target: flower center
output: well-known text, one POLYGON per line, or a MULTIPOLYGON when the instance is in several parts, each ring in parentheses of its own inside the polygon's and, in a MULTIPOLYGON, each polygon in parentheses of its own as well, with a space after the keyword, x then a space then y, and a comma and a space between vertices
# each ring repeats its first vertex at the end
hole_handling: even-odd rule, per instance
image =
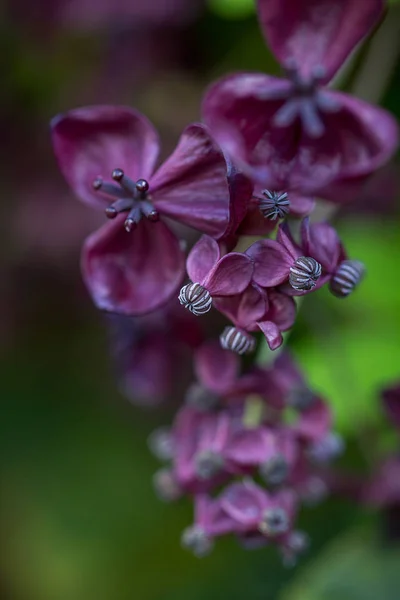
POLYGON ((151 202, 151 198, 149 194, 149 183, 144 179, 139 179, 136 182, 126 176, 122 169, 115 169, 112 173, 112 179, 117 183, 112 183, 104 182, 100 177, 94 180, 92 185, 95 190, 117 199, 105 209, 106 216, 110 219, 114 219, 121 213, 128 213, 124 225, 127 232, 131 232, 143 217, 151 221, 158 221, 159 215, 151 202))
POLYGON ((289 528, 289 519, 286 511, 283 508, 278 507, 274 508, 269 508, 264 511, 262 519, 259 524, 259 531, 265 535, 271 536, 277 536, 286 533, 289 528))

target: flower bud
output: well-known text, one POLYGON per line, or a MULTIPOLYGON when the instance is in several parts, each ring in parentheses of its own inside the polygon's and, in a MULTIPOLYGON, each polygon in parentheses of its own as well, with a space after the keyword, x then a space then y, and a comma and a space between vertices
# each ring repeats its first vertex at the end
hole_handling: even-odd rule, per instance
POLYGON ((345 260, 340 263, 330 282, 330 290, 336 297, 345 297, 352 293, 353 291, 361 281, 365 274, 365 267, 360 261, 354 260, 345 260))
POLYGON ((267 461, 260 465, 259 471, 261 476, 268 485, 275 486, 281 485, 286 479, 289 473, 289 466, 285 458, 280 454, 278 454, 267 461))
POLYGON ((303 290, 305 291, 310 290, 315 287, 316 283, 320 276, 322 271, 321 265, 314 259, 310 257, 299 257, 290 268, 289 282, 292 287, 297 290, 303 290))
POLYGON ((179 300, 182 305, 195 315, 197 316, 205 314, 211 309, 212 303, 212 298, 209 292, 202 286, 198 283, 191 283, 182 287, 179 294, 179 300))
POLYGON ((197 525, 194 525, 187 528, 183 531, 181 539, 181 543, 183 547, 191 550, 197 557, 201 557, 205 556, 211 552, 213 548, 213 543, 212 541, 201 527, 197 525))
POLYGON ((215 476, 222 470, 224 463, 223 457, 211 450, 204 450, 196 454, 195 459, 195 468, 197 476, 202 480, 208 480, 215 476))
POLYGON ((262 190, 262 198, 259 198, 259 207, 261 212, 264 217, 270 220, 275 220, 284 218, 289 212, 290 208, 290 204, 287 193, 283 193, 266 190, 262 190))
POLYGON ((289 528, 289 519, 287 513, 284 509, 280 507, 270 508, 265 510, 261 521, 259 524, 259 531, 264 534, 272 537, 281 535, 287 532, 289 528))
POLYGON ((239 355, 248 354, 254 351, 256 343, 254 338, 249 334, 235 327, 229 327, 228 325, 220 336, 220 341, 222 348, 238 353, 239 355))

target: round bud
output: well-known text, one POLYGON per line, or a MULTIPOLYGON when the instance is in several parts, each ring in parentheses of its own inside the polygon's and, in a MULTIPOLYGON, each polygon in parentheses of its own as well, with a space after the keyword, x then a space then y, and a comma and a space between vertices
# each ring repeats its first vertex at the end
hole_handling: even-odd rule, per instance
POLYGON ((136 181, 136 186, 139 192, 145 193, 146 192, 149 190, 149 184, 147 180, 143 179, 140 179, 136 181))
POLYGON ((209 292, 202 286, 198 283, 193 283, 185 285, 180 289, 179 300, 181 304, 196 316, 202 315, 206 313, 211 309, 212 303, 212 298, 209 292))
POLYGON ((256 342, 253 336, 235 327, 231 327, 227 326, 220 336, 220 341, 222 348, 233 351, 240 355, 252 353, 255 350, 256 342))
POLYGON ((159 220, 159 214, 156 210, 152 210, 147 216, 148 220, 152 222, 158 222, 159 220))
POLYGON ((201 412, 207 412, 217 407, 219 403, 219 397, 203 387, 199 383, 195 383, 191 384, 186 393, 185 397, 185 401, 187 405, 201 412))
POLYGON ((112 177, 115 181, 119 182, 123 179, 124 175, 124 171, 122 169, 116 168, 118 169, 114 169, 112 173, 112 177))
POLYGON ((330 282, 330 290, 336 297, 346 297, 353 292, 353 291, 361 281, 365 274, 365 267, 360 261, 354 260, 345 260, 340 263, 330 282))
POLYGON ((274 486, 278 486, 282 484, 287 478, 289 473, 289 466, 284 456, 280 454, 278 454, 267 461, 260 465, 259 471, 261 476, 268 485, 274 486))
POLYGON ((181 539, 181 543, 183 547, 190 550, 198 557, 202 557, 208 555, 212 551, 213 547, 213 543, 212 541, 201 527, 197 525, 194 525, 189 527, 184 530, 181 539))
POLYGON ((134 220, 130 218, 127 218, 125 221, 124 226, 126 231, 129 233, 136 227, 136 224, 134 220))
POLYGON ((289 519, 287 513, 284 509, 280 507, 270 508, 265 510, 261 521, 259 524, 259 531, 265 535, 272 537, 278 536, 283 534, 287 532, 289 528, 289 519))
POLYGON ((290 204, 287 193, 273 192, 264 189, 262 193, 263 197, 259 199, 259 207, 261 212, 264 217, 270 220, 275 220, 284 218, 289 212, 290 208, 290 204))
POLYGON ((168 469, 161 469, 154 474, 153 479, 153 485, 156 493, 158 497, 162 500, 167 502, 171 502, 179 499, 182 494, 181 490, 173 475, 172 471, 168 469))
POLYGON ((306 291, 314 288, 322 272, 322 267, 316 260, 310 257, 299 257, 290 268, 289 281, 290 285, 296 290, 306 291))
POLYGON ((101 178, 98 178, 94 180, 93 179, 92 186, 96 191, 100 189, 102 186, 103 182, 101 178))
POLYGON ((118 213, 118 212, 115 207, 111 206, 110 206, 105 209, 105 213, 108 219, 113 219, 117 217, 118 213))
POLYGON ((216 475, 222 470, 224 463, 222 456, 211 450, 204 450, 197 453, 195 457, 195 470, 198 477, 202 480, 208 480, 212 478, 216 475))

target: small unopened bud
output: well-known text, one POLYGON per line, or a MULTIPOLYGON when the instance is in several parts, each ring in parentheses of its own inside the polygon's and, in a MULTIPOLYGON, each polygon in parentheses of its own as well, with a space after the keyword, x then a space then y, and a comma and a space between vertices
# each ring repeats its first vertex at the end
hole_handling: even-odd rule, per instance
POLYGON ((322 272, 322 267, 316 260, 310 257, 299 257, 290 268, 289 281, 290 285, 295 289, 301 291, 306 291, 314 288, 322 272))
POLYGON ((164 461, 171 460, 174 455, 174 445, 173 440, 170 429, 166 427, 160 427, 151 433, 148 439, 148 445, 152 453, 160 460, 164 461))
POLYGON ((213 541, 209 538, 205 532, 199 525, 194 525, 187 528, 183 531, 181 539, 181 543, 183 547, 190 550, 198 557, 202 557, 208 555, 212 551, 213 547, 213 541))
POLYGON ((301 531, 293 531, 288 535, 284 545, 282 549, 283 559, 284 566, 288 567, 292 567, 296 565, 299 556, 308 550, 310 544, 309 537, 305 532, 301 531))
POLYGON ((260 465, 259 471, 261 476, 268 485, 274 486, 278 486, 282 484, 287 478, 289 473, 289 466, 286 460, 283 455, 278 454, 260 465))
POLYGON ((344 447, 344 439, 338 434, 331 432, 324 438, 313 444, 308 451, 308 455, 313 462, 319 464, 323 464, 328 463, 336 459, 339 455, 343 453, 344 447))
POLYGON ((185 396, 185 401, 187 405, 192 407, 201 412, 207 412, 215 408, 219 405, 219 400, 218 396, 207 390, 198 383, 192 383, 188 389, 185 396))
POLYGON ((240 355, 248 354, 254 351, 256 344, 255 339, 249 334, 235 327, 229 327, 228 325, 220 336, 220 341, 222 348, 233 351, 240 355))
POLYGON ((203 450, 196 454, 195 459, 195 468, 197 476, 202 480, 206 480, 210 479, 219 473, 222 469, 224 465, 224 461, 222 456, 211 450, 203 450))
POLYGON ((289 519, 287 513, 284 509, 280 507, 270 508, 265 510, 261 521, 259 524, 259 531, 265 535, 272 537, 278 536, 283 534, 287 532, 289 528, 289 519))
POLYGON ((179 499, 182 494, 181 490, 175 479, 173 474, 171 470, 167 469, 161 469, 154 474, 153 479, 153 483, 156 493, 160 499, 167 502, 171 502, 179 499))
POLYGON ((340 263, 330 282, 330 290, 336 297, 346 297, 351 294, 361 281, 365 274, 365 267, 360 261, 354 260, 345 260, 340 263))
POLYGON ((317 476, 312 476, 306 483, 301 491, 301 496, 304 503, 309 506, 315 506, 322 502, 328 495, 328 489, 327 485, 324 480, 317 476))
POLYGON ((314 403, 316 399, 315 393, 304 385, 300 385, 295 387, 289 391, 286 399, 287 405, 292 407, 297 410, 302 411, 309 409, 314 403))
POLYGON ((196 316, 202 315, 210 311, 212 304, 212 298, 209 292, 202 286, 198 283, 192 283, 186 285, 181 288, 179 296, 179 300, 181 304, 196 316))
POLYGON ((259 198, 259 207, 261 212, 264 217, 270 220, 275 220, 284 218, 289 212, 290 208, 290 204, 287 193, 275 192, 276 191, 262 190, 262 198, 259 198))

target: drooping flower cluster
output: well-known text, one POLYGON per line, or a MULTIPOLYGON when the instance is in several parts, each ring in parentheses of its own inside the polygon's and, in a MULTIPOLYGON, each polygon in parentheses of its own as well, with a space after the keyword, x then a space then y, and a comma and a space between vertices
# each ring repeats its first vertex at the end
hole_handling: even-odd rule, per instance
MULTIPOLYGON (((143 115, 128 107, 96 106, 75 109, 55 118, 52 123, 53 144, 63 175, 82 201, 104 211, 109 221, 85 241, 82 254, 82 275, 98 309, 120 315, 116 351, 134 396, 167 389, 158 383, 173 372, 170 338, 176 339, 177 310, 202 323, 210 311, 229 320, 213 329, 221 346, 208 342, 196 351, 197 382, 191 386, 169 436, 164 433, 152 442, 173 465, 159 473, 155 481, 162 496, 173 499, 185 493, 195 495, 196 517, 194 526, 185 532, 183 543, 203 555, 209 548, 213 537, 232 531, 248 544, 275 540, 289 559, 304 546, 304 539, 292 528, 300 497, 318 495, 324 486, 311 465, 332 455, 339 443, 331 433, 330 413, 325 403, 310 391, 288 357, 279 357, 272 368, 253 367, 239 376, 239 356, 254 352, 262 336, 272 351, 280 347, 296 316, 295 296, 308 294, 327 284, 334 295, 343 299, 355 289, 365 273, 362 262, 349 258, 332 224, 311 219, 316 196, 339 204, 356 196, 369 177, 391 157, 397 145, 396 121, 383 110, 326 87, 342 64, 382 16, 384 0, 258 0, 259 21, 268 43, 287 75, 287 80, 260 74, 235 74, 216 83, 206 93, 203 104, 204 123, 188 125, 171 156, 156 169, 160 141, 154 128, 143 115), (187 254, 184 225, 202 234, 187 254), (285 421, 288 405, 297 413, 293 424, 285 421), (292 218, 303 218, 298 228, 289 225, 292 218), (147 389, 144 379, 153 379, 147 389)), ((191 352, 198 343, 185 346, 191 352)))
POLYGON ((188 389, 183 407, 179 410, 170 432, 156 430, 150 439, 150 444, 157 456, 171 462, 171 466, 160 470, 155 477, 155 486, 160 496, 167 500, 174 500, 185 494, 193 495, 195 503, 195 523, 184 532, 182 542, 200 556, 211 550, 213 538, 229 533, 235 533, 245 545, 261 545, 275 542, 289 561, 304 547, 296 544, 304 536, 294 529, 296 513, 301 501, 315 502, 322 498, 327 490, 321 474, 321 464, 331 460, 340 448, 331 430, 331 415, 328 405, 307 387, 301 373, 287 354, 282 354, 271 367, 254 367, 245 374, 240 374, 240 364, 237 355, 223 350, 214 342, 207 342, 197 350, 195 357, 196 382, 188 389))

